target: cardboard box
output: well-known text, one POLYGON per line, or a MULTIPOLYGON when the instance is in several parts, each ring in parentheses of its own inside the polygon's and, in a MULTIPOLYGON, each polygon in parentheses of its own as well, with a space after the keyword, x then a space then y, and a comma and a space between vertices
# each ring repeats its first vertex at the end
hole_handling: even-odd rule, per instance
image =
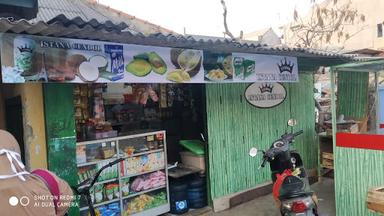
POLYGON ((76 149, 76 160, 78 164, 82 163, 86 163, 86 146, 84 145, 82 146, 77 146, 76 149))
POLYGON ((204 155, 196 155, 190 152, 184 151, 185 152, 180 152, 181 160, 184 165, 195 167, 200 169, 203 174, 205 171, 205 159, 204 155))
POLYGON ((113 131, 103 132, 89 132, 88 134, 88 138, 93 140, 94 139, 102 139, 106 138, 117 137, 117 131, 115 130, 111 130, 113 131))
POLYGON ((323 160, 324 159, 333 160, 333 153, 323 152, 322 155, 323 160))
POLYGON ((367 199, 366 198, 367 208, 369 209, 377 212, 384 213, 384 187, 375 187, 377 188, 372 188, 368 190, 367 199))
POLYGON ((328 168, 329 169, 333 169, 334 168, 333 165, 333 160, 323 159, 322 162, 322 167, 328 168))

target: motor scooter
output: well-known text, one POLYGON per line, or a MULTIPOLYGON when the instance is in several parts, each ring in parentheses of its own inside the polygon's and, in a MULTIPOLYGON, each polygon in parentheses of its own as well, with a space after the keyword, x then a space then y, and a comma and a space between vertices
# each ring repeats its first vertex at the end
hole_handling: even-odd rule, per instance
MULTIPOLYGON (((278 139, 274 141, 268 150, 263 152, 262 162, 259 169, 265 166, 266 162, 270 162, 271 176, 273 183, 273 196, 279 207, 282 216, 318 216, 317 205, 318 207, 316 195, 310 188, 308 177, 304 168, 302 158, 297 152, 290 150, 290 146, 293 142, 295 137, 303 133, 303 129, 295 133, 285 133, 278 139)), ((249 153, 253 158, 257 153, 257 148, 252 148, 249 153)), ((296 124, 296 120, 289 120, 287 125, 292 126, 296 124)))

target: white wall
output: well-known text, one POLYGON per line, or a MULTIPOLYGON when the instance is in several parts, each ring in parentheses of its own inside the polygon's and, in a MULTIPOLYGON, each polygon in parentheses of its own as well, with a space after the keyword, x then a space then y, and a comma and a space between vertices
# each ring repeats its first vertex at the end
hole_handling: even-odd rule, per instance
POLYGON ((281 40, 275 32, 271 29, 270 30, 266 32, 262 38, 262 40, 260 41, 262 44, 266 44, 271 46, 281 44, 281 40))

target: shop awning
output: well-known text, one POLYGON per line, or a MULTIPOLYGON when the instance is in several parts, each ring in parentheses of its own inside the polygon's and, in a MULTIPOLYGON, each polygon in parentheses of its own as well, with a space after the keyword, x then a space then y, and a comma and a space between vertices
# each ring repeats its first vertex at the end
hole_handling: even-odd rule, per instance
POLYGON ((1 57, 3 82, 19 82, 43 80, 81 82, 114 82, 118 80, 122 82, 186 82, 195 83, 218 82, 298 82, 298 73, 308 72, 313 74, 320 66, 327 67, 355 61, 351 55, 336 54, 318 50, 303 48, 292 48, 284 45, 274 46, 269 46, 253 41, 240 41, 224 38, 210 39, 198 38, 176 34, 169 34, 165 35, 160 33, 147 35, 131 30, 129 25, 125 23, 115 23, 108 21, 100 22, 94 19, 86 21, 79 17, 69 19, 62 14, 48 21, 33 22, 25 20, 12 21, 5 18, 0 18, 0 33, 4 33, 2 39, 3 47, 1 57), (48 68, 48 72, 41 67, 43 59, 47 58, 50 63, 54 62, 52 58, 58 60, 57 53, 61 50, 75 50, 80 56, 73 55, 76 61, 87 60, 74 65, 71 59, 65 59, 70 63, 66 65, 57 64, 48 68), (148 51, 154 52, 152 56, 160 54, 161 76, 146 76, 151 72, 152 66, 148 67, 148 62, 136 61, 132 60, 139 58, 145 61, 149 59, 148 51), (194 63, 196 73, 190 68, 185 69, 185 63, 179 61, 180 50, 193 50, 185 53, 181 56, 199 56, 200 60, 194 63), (92 57, 101 55, 102 61, 97 59, 92 61, 106 62, 109 67, 103 70, 90 63, 92 57), (36 52, 33 63, 27 55, 16 58, 12 58, 14 50, 21 52, 36 52), (121 56, 114 64, 108 62, 111 52, 121 56), (225 64, 230 64, 231 68, 225 68, 225 64), (231 60, 223 60, 230 56, 231 60), (185 70, 177 71, 178 67, 185 70), (19 59, 16 65, 14 59, 19 59), (247 70, 239 68, 246 66, 247 70), (188 71, 188 76, 182 73, 188 71), (39 48, 35 50, 36 43, 39 48), (80 63, 84 63, 80 69, 80 63), (68 76, 62 75, 68 72, 68 76), (26 72, 21 75, 22 70, 26 72), (88 74, 93 75, 83 77, 88 74))
POLYGON ((378 72, 384 70, 384 59, 375 59, 377 60, 373 60, 362 62, 355 62, 338 65, 333 67, 333 70, 336 72, 378 72))
POLYGON ((252 41, 244 41, 240 42, 229 39, 205 40, 201 39, 197 39, 192 36, 186 36, 175 34, 171 34, 165 35, 160 33, 147 36, 130 30, 129 26, 124 23, 116 24, 110 21, 102 23, 94 19, 87 22, 78 17, 71 19, 66 18, 64 15, 60 15, 47 22, 40 21, 36 23, 32 23, 26 20, 12 21, 5 18, 0 18, 0 33, 12 33, 67 38, 95 40, 122 43, 146 45, 184 48, 208 50, 214 50, 220 52, 235 52, 279 55, 300 57, 303 62, 301 65, 311 64, 317 66, 328 66, 340 64, 352 61, 352 56, 331 53, 314 49, 294 48, 283 46, 278 46, 274 47, 268 46, 252 41))

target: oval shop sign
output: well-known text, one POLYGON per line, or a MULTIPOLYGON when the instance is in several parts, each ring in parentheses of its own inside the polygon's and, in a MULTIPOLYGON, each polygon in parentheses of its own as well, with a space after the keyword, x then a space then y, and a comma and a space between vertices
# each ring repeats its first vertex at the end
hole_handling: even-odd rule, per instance
POLYGON ((287 94, 286 91, 285 87, 280 83, 254 83, 250 85, 249 85, 245 91, 245 97, 247 101, 247 102, 256 107, 261 108, 269 108, 274 107, 282 103, 285 99, 287 94))

